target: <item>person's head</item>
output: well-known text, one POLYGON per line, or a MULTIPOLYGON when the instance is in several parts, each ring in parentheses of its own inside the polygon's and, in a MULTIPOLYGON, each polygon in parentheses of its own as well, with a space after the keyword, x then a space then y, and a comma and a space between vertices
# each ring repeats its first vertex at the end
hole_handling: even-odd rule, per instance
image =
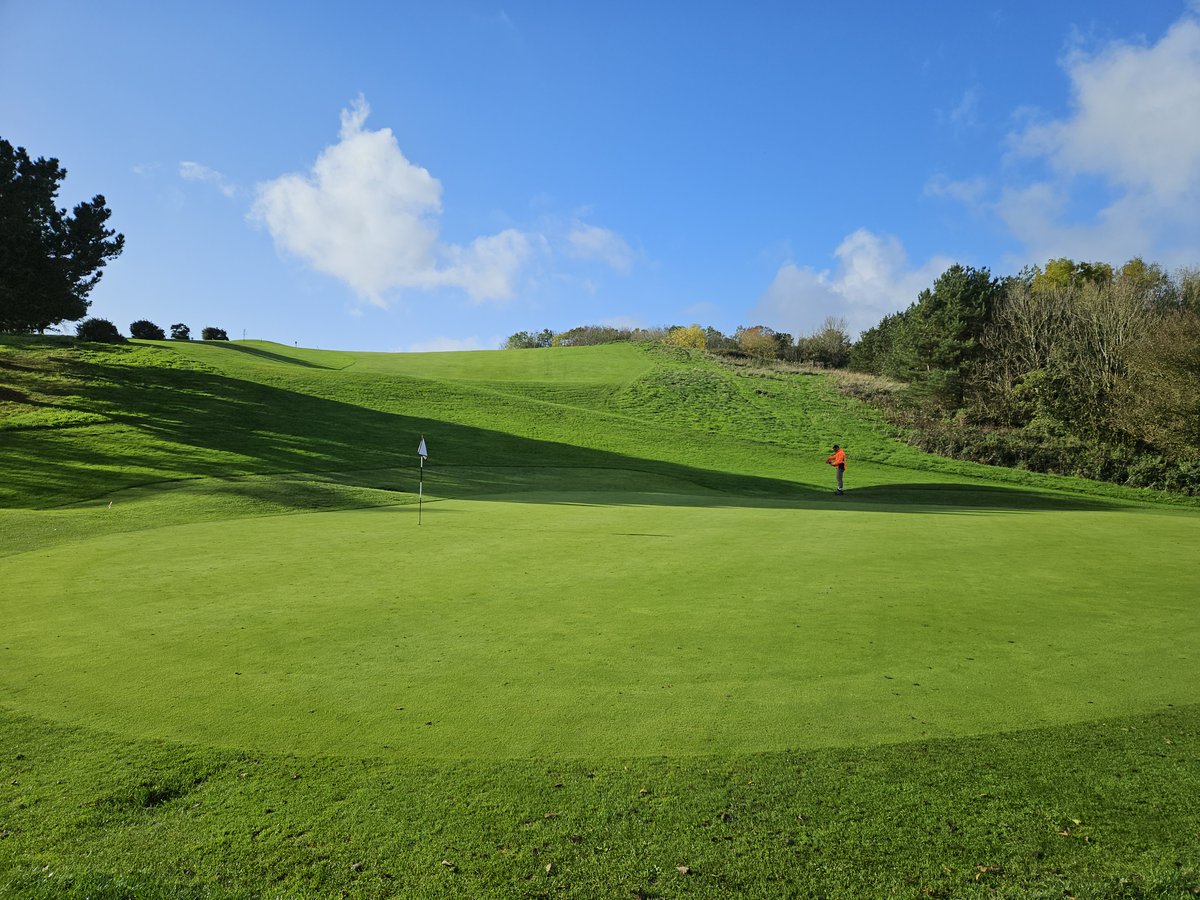
POLYGON ((836 451, 840 449, 840 447, 838 444, 834 444, 833 446, 833 450, 836 451))

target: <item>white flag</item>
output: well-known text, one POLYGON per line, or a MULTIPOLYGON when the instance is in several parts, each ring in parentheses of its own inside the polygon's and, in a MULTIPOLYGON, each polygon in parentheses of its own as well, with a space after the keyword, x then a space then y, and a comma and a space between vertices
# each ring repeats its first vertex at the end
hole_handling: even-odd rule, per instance
POLYGON ((419 444, 418 451, 417 451, 422 460, 426 459, 428 455, 426 444, 424 437, 422 436, 419 444))

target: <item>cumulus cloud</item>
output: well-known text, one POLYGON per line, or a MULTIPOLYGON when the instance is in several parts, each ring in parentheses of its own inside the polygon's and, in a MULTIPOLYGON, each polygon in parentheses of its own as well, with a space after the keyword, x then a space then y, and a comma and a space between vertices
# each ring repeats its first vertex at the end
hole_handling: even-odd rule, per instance
POLYGON ((1188 16, 1174 24, 1157 44, 1147 46, 1117 42, 1091 55, 1076 47, 1062 61, 1071 83, 1073 113, 1067 119, 1031 125, 1011 138, 1018 152, 1046 157, 1057 170, 1066 175, 1095 174, 1126 188, 1142 190, 1166 197, 1194 187, 1200 175, 1200 21, 1188 16))
POLYGON ((634 260, 634 254, 628 243, 612 230, 576 221, 568 233, 567 239, 570 255, 576 258, 601 261, 620 273, 626 274, 631 271, 634 260))
POLYGON ((268 229, 278 248, 299 258, 313 268, 343 281, 365 300, 386 306, 386 294, 396 288, 460 287, 475 301, 509 299, 514 293, 516 279, 532 248, 529 237, 514 228, 472 241, 467 247, 439 242, 442 186, 427 170, 405 158, 391 129, 369 130, 365 126, 370 109, 362 95, 342 113, 339 141, 323 150, 308 173, 290 173, 259 185, 250 218, 268 229))
POLYGON ((204 182, 212 185, 226 197, 233 197, 237 192, 237 187, 233 184, 220 172, 194 161, 182 161, 179 165, 179 176, 185 180, 204 182))
POLYGON ((1062 119, 1030 122, 1009 137, 1015 157, 1046 163, 1049 177, 1003 190, 995 206, 998 215, 1038 260, 1062 255, 1119 261, 1138 254, 1170 264, 1194 263, 1195 248, 1200 241, 1200 219, 1194 213, 1200 201, 1200 20, 1187 13, 1154 44, 1115 42, 1092 52, 1075 47, 1061 61, 1071 85, 1071 111, 1062 119), (1108 195, 1082 216, 1078 215, 1091 179, 1106 184, 1108 195))
POLYGON ((818 270, 789 261, 780 267, 770 285, 749 314, 753 324, 763 324, 795 336, 811 333, 828 317, 844 318, 852 335, 876 324, 885 315, 908 306, 954 261, 936 256, 918 267, 912 266, 900 241, 893 236, 875 234, 865 229, 859 229, 845 238, 833 253, 837 261, 833 269, 818 270))

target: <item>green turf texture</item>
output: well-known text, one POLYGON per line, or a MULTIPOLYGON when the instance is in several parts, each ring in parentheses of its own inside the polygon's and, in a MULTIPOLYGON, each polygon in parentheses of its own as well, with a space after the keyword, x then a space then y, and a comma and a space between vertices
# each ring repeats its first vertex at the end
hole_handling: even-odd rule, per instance
POLYGON ((132 896, 523 895, 984 896, 1187 896, 1196 885, 1198 816, 1178 794, 1196 795, 1200 624, 1196 505, 1125 489, 935 459, 892 441, 879 418, 814 375, 730 370, 704 358, 627 346, 485 353, 385 355, 304 350, 256 342, 82 346, 34 338, 0 341, 0 585, 0 883, 19 895, 132 896), (835 497, 825 456, 836 439, 850 453, 846 497, 835 497), (423 433, 431 449, 418 525, 416 442, 423 433))

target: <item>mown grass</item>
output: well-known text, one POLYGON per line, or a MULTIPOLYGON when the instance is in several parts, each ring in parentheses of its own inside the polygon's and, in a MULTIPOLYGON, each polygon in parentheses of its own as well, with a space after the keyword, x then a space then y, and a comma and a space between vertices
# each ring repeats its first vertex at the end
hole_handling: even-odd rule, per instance
POLYGON ((5 714, 0 732, 1 888, 8 896, 173 897, 551 897, 1190 897, 1200 878, 1196 855, 1199 717, 1192 708, 1076 726, 885 746, 701 757, 614 757, 430 763, 249 753, 126 739, 5 714))
POLYGON ((80 345, 65 340, 5 339, 0 344, 0 617, 0 894, 37 897, 838 896, 1189 897, 1200 891, 1200 824, 1192 802, 1200 775, 1194 509, 1140 492, 935 459, 893 441, 878 418, 812 374, 732 371, 704 358, 626 346, 476 354, 386 355, 303 350, 264 343, 80 345), (834 499, 824 457, 834 439, 851 451, 848 496, 834 499), (422 525, 415 526, 416 439, 430 440, 422 525))
POLYGON ((1123 557, 1127 539, 1111 532, 1109 511, 910 512, 904 548, 892 547, 897 515, 843 506, 806 510, 779 503, 716 503, 576 493, 568 504, 553 492, 519 502, 444 501, 428 509, 421 527, 411 507, 206 522, 96 538, 0 559, 0 576, 9 587, 0 700, 18 709, 129 734, 266 750, 453 758, 735 752, 902 741, 1078 721, 1190 702, 1200 677, 1194 598, 1200 594, 1200 575, 1178 546, 1200 540, 1196 520, 1142 513, 1126 517, 1142 532, 1137 556, 1123 557))

